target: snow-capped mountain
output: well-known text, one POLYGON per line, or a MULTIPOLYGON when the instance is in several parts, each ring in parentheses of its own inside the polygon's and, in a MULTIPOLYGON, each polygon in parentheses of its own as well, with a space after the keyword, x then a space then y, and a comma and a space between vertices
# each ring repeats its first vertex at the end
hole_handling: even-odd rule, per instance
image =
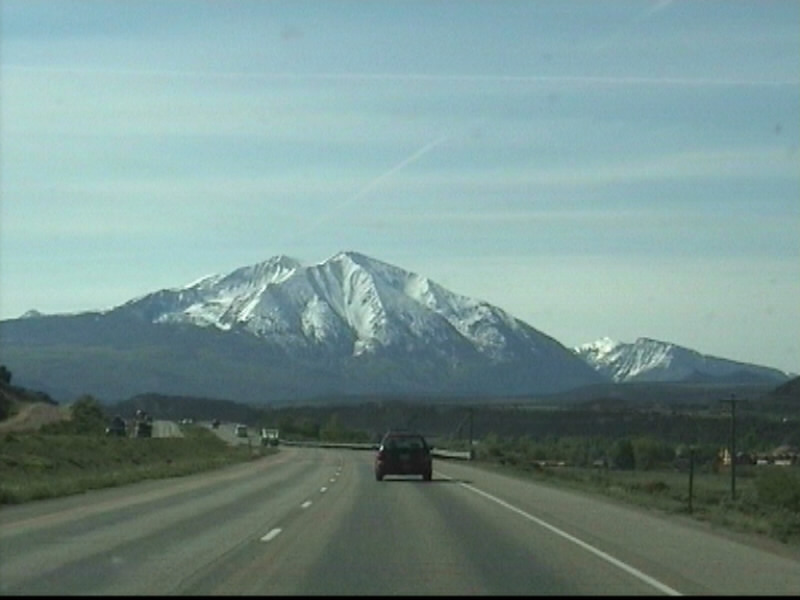
POLYGON ((135 313, 154 323, 186 323, 228 331, 236 329, 298 349, 324 348, 349 351, 353 356, 393 348, 415 349, 452 355, 456 351, 475 351, 493 362, 509 359, 521 351, 551 352, 560 345, 499 309, 486 303, 452 293, 426 278, 355 252, 342 252, 319 264, 305 266, 298 260, 284 256, 274 257, 262 263, 238 269, 227 275, 212 275, 179 289, 163 290, 128 302, 121 308, 135 313))
POLYGON ((606 337, 578 346, 572 349, 599 373, 616 382, 715 382, 742 383, 786 381, 788 374, 776 369, 734 361, 702 354, 693 350, 670 343, 642 337, 631 343, 620 342, 606 337))
POLYGON ((220 397, 256 403, 339 394, 490 396, 550 393, 606 380, 561 343, 489 303, 454 294, 427 278, 355 252, 341 252, 319 264, 306 265, 284 255, 225 274, 211 275, 187 285, 150 293, 103 312, 28 317, 0 323, 4 340, 1 358, 22 381, 35 376, 28 383, 57 397, 59 392, 86 393, 121 399, 140 393, 151 392, 220 397))

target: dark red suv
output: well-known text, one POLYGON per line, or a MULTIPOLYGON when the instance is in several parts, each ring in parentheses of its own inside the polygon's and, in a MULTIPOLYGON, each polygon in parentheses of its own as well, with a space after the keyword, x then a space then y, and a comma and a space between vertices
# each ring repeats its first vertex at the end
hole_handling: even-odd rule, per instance
POLYGON ((383 437, 375 457, 374 468, 376 480, 381 481, 387 475, 420 475, 424 481, 432 480, 432 463, 431 448, 422 435, 416 432, 400 431, 389 431, 383 437))

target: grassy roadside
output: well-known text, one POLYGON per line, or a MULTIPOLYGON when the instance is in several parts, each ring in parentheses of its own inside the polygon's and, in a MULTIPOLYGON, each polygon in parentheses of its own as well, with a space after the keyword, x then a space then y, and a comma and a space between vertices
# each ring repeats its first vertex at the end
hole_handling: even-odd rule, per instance
POLYGON ((154 479, 188 475, 258 458, 279 450, 261 446, 231 446, 207 429, 197 426, 184 427, 184 437, 143 439, 111 437, 96 435, 32 432, 9 432, 0 436, 0 505, 17 504, 29 501, 81 493, 88 490, 124 485, 147 479, 154 479))
POLYGON ((505 464, 479 457, 473 464, 482 468, 567 489, 598 495, 620 502, 668 514, 685 516, 731 532, 760 535, 800 550, 800 469, 793 467, 754 467, 737 471, 735 499, 731 499, 730 473, 714 473, 702 472, 693 474, 691 510, 689 504, 689 474, 672 470, 630 471, 573 467, 543 467, 533 464, 505 464))

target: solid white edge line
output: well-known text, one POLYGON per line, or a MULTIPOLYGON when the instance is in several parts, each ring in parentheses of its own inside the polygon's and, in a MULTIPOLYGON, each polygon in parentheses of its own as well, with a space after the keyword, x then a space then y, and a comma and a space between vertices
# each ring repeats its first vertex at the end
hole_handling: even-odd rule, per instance
POLYGON ((281 528, 274 528, 261 538, 261 541, 265 542, 269 542, 280 534, 282 530, 281 528))
MULTIPOLYGON (((541 526, 586 550, 609 563, 619 568, 660 591, 668 595, 677 596, 682 596, 681 593, 665 584, 593 546, 542 520, 500 499, 469 484, 458 482, 461 486, 482 496, 541 526)), ((443 475, 447 479, 453 478, 443 475)))

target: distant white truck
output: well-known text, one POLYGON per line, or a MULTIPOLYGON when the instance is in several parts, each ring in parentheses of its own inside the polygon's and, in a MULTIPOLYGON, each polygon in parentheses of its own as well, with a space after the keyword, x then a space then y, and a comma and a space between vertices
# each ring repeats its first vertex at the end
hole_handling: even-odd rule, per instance
POLYGON ((277 446, 279 442, 279 430, 277 429, 261 428, 261 441, 262 445, 277 446))

